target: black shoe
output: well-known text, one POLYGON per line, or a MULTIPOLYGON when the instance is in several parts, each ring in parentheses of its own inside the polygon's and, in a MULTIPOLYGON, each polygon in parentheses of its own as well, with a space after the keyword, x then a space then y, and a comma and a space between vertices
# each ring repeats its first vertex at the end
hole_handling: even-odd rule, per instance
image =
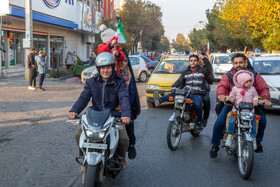
POLYGON ((128 149, 128 155, 129 159, 135 159, 136 155, 136 150, 134 146, 135 145, 130 145, 128 149))
POLYGON ((217 146, 212 146, 212 149, 210 151, 210 157, 212 158, 216 158, 217 156, 217 152, 219 151, 219 147, 217 146))
POLYGON ((207 125, 207 118, 204 118, 203 121, 203 127, 206 127, 207 125))
POLYGON ((203 126, 201 122, 197 122, 196 127, 197 125, 197 130, 202 131, 203 130, 203 126))
POLYGON ((254 151, 257 153, 262 153, 263 152, 263 148, 260 142, 257 142, 257 149, 254 151))

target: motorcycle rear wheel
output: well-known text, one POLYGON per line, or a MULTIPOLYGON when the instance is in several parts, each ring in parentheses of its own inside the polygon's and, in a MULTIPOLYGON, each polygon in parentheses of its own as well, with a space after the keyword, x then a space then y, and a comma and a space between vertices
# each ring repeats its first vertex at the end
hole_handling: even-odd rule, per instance
POLYGON ((167 142, 168 146, 172 151, 177 149, 179 145, 182 134, 180 129, 178 129, 178 128, 174 121, 170 121, 167 129, 167 142))
POLYGON ((86 187, 94 187, 98 185, 99 183, 99 167, 97 166, 86 165, 85 184, 86 187))
POLYGON ((241 157, 238 157, 238 167, 240 176, 245 180, 249 178, 252 172, 254 163, 254 153, 253 142, 249 141, 246 140, 244 136, 242 137, 241 150, 241 157))

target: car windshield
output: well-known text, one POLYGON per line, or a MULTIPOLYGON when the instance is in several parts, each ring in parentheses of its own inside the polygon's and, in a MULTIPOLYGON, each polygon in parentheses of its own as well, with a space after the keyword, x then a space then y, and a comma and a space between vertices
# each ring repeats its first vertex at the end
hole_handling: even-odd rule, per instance
POLYGON ((257 72, 261 74, 267 74, 271 75, 280 74, 280 59, 278 60, 271 60, 255 61, 253 64, 254 70, 257 72))
POLYGON ((232 64, 232 62, 230 60, 230 56, 216 56, 215 60, 215 64, 232 64))
POLYGON ((161 61, 159 65, 157 67, 154 72, 156 74, 180 74, 187 69, 188 65, 189 65, 189 61, 187 60, 170 60, 166 61, 161 61))

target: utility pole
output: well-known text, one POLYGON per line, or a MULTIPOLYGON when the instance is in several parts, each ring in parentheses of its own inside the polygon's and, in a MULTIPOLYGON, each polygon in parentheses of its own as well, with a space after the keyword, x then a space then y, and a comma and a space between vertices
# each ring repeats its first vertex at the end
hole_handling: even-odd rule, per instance
MULTIPOLYGON (((23 40, 23 48, 25 48, 25 60, 27 60, 27 58, 30 52, 30 50, 33 45, 33 26, 32 9, 32 5, 31 0, 25 0, 25 38, 23 40)), ((25 66, 27 70, 27 63, 25 63, 25 66)))
POLYGON ((2 77, 2 53, 3 49, 1 43, 2 45, 2 16, 0 16, 0 77, 2 77))

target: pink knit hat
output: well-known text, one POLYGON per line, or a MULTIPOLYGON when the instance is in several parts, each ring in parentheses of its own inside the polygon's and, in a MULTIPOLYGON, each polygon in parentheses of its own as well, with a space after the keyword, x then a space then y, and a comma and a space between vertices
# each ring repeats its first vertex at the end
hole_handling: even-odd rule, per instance
POLYGON ((238 70, 240 71, 236 72, 233 78, 233 81, 235 85, 236 86, 240 88, 244 88, 244 84, 249 80, 251 80, 253 86, 254 80, 254 74, 252 72, 245 70, 238 70))

